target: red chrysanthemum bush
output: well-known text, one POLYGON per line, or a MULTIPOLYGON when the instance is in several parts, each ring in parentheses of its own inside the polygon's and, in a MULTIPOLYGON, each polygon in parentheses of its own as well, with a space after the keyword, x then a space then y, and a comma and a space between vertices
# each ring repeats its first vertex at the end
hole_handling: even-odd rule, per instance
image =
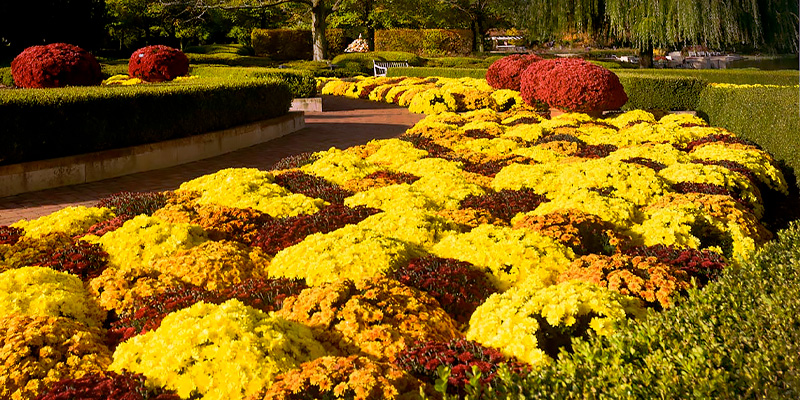
POLYGON ((527 188, 523 188, 518 190, 510 190, 506 189, 480 196, 470 195, 463 199, 460 203, 461 208, 472 208, 486 210, 495 218, 508 222, 519 213, 523 213, 531 211, 537 208, 542 203, 549 201, 545 196, 535 193, 533 189, 527 188))
POLYGON ((157 82, 168 81, 187 74, 189 69, 189 61, 186 55, 181 51, 167 46, 159 45, 143 47, 134 52, 130 58, 128 72, 130 76, 138 78, 148 82, 157 82))
POLYGON ((402 351, 395 362, 397 365, 428 383, 434 384, 439 377, 437 370, 441 365, 450 368, 447 390, 448 394, 462 396, 466 395, 465 388, 471 379, 468 373, 472 373, 473 367, 477 367, 481 374, 480 384, 487 385, 494 379, 499 365, 506 364, 512 372, 522 372, 530 369, 529 365, 506 357, 499 350, 483 346, 476 342, 461 338, 445 342, 434 341, 420 342, 402 351))
POLYGON ((285 157, 276 162, 270 169, 272 171, 290 169, 299 168, 305 165, 313 163, 319 156, 311 152, 304 152, 298 154, 285 157))
POLYGON ((48 267, 60 271, 67 272, 79 276, 82 280, 87 281, 99 276, 108 265, 108 255, 99 244, 90 243, 82 241, 77 241, 68 247, 57 249, 43 257, 39 262, 39 266, 48 267))
POLYGON ((110 371, 102 373, 92 373, 76 379, 64 379, 49 386, 48 390, 36 397, 36 400, 73 400, 77 399, 86 400, 180 400, 180 396, 173 392, 162 388, 152 388, 152 384, 147 386, 143 375, 126 372, 119 374, 110 371))
POLYGON ((28 47, 11 62, 11 70, 16 86, 27 88, 46 88, 70 86, 80 86, 99 85, 102 80, 100 65, 93 55, 80 47, 63 43, 55 43, 46 45, 28 47))
POLYGON ((514 54, 502 58, 491 64, 486 73, 486 79, 489 85, 496 89, 507 89, 519 91, 521 82, 522 73, 532 64, 543 59, 533 54, 514 54))
POLYGON ((194 285, 186 284, 168 289, 162 293, 137 300, 133 307, 134 312, 121 315, 119 320, 113 322, 109 333, 110 343, 115 344, 141 334, 157 329, 165 317, 172 312, 189 307, 200 301, 216 304, 221 304, 230 299, 238 299, 248 306, 267 312, 279 310, 286 298, 299 294, 307 285, 301 280, 280 278, 276 279, 249 279, 221 290, 207 290, 194 285))
POLYGON ((426 292, 438 301, 444 310, 460 324, 466 324, 474 311, 481 304, 492 294, 497 292, 486 274, 470 263, 453 259, 430 256, 412 259, 407 266, 399 268, 389 276, 410 287, 426 292))
POLYGON ((125 192, 123 191, 110 195, 99 200, 95 207, 106 207, 111 209, 117 215, 129 215, 131 218, 140 215, 151 215, 157 210, 165 206, 170 195, 168 192, 125 192))
POLYGON ((658 162, 654 160, 642 157, 633 157, 628 159, 620 160, 623 162, 636 164, 644 166, 653 169, 654 171, 658 172, 667 167, 665 164, 658 162))
POLYGON ((39 265, 54 253, 67 249, 73 246, 75 240, 63 233, 51 233, 37 238, 33 238, 29 236, 22 236, 12 245, 0 246, 0 272, 8 269, 39 265))
POLYGON ((330 203, 339 204, 343 204, 345 198, 352 196, 353 193, 340 187, 337 185, 322 178, 304 173, 300 171, 289 171, 275 176, 275 183, 286 188, 293 193, 297 193, 314 198, 320 198, 330 203))
POLYGON ((697 279, 697 283, 702 286, 716 279, 728 264, 724 256, 716 252, 705 249, 701 250, 689 248, 681 248, 659 244, 660 245, 650 246, 632 247, 624 250, 625 254, 634 257, 638 256, 643 257, 653 257, 660 263, 666 264, 682 270, 689 274, 689 276, 697 279))
POLYGON ((13 227, 7 226, 0 226, 0 244, 14 245, 24 234, 24 230, 20 228, 13 227))
POLYGON ((520 87, 521 95, 528 105, 533 105, 538 101, 545 102, 551 107, 573 112, 594 112, 607 110, 618 109, 627 102, 628 98, 617 76, 608 69, 592 64, 580 59, 552 59, 533 63, 523 72, 520 87))

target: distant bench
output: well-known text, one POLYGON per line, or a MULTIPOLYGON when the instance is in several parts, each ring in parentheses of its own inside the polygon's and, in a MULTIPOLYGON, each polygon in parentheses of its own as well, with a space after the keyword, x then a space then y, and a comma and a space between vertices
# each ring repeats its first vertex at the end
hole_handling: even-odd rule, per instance
POLYGON ((374 76, 380 76, 385 77, 389 68, 394 67, 410 67, 407 61, 392 62, 388 61, 379 61, 373 60, 373 64, 374 76))

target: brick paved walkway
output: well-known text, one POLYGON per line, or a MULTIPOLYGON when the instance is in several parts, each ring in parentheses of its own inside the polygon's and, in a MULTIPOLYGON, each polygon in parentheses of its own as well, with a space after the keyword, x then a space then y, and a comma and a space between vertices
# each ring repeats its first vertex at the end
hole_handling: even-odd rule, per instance
POLYGON ((283 157, 300 153, 326 150, 331 147, 344 148, 367 143, 369 140, 396 137, 425 116, 409 113, 407 109, 388 104, 330 96, 324 96, 324 113, 306 113, 306 128, 275 140, 215 157, 178 166, 89 183, 45 190, 0 198, 0 225, 7 225, 22 219, 34 219, 68 206, 82 205, 91 206, 99 199, 120 191, 160 191, 176 189, 181 183, 225 168, 236 167, 251 167, 267 169, 283 157))

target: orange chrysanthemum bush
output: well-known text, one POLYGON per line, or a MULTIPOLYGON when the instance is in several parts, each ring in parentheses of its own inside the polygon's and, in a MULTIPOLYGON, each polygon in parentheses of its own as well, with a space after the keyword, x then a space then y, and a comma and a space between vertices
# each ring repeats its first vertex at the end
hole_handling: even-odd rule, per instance
POLYGON ((133 77, 138 78, 147 82, 156 82, 169 81, 181 76, 187 75, 189 68, 189 61, 186 55, 182 51, 167 46, 159 45, 155 45, 138 49, 131 56, 129 62, 128 74, 133 77))
POLYGON ((641 298, 647 306, 660 309, 672 306, 675 298, 686 291, 691 286, 690 275, 678 267, 658 262, 657 258, 633 257, 621 254, 616 254, 609 256, 590 254, 575 260, 566 271, 559 276, 558 281, 562 282, 576 279, 592 283, 621 293, 621 294, 641 298))
POLYGON ((701 287, 708 283, 717 279, 722 271, 728 266, 728 262, 723 255, 717 252, 706 249, 700 250, 689 248, 682 248, 660 244, 653 246, 639 246, 627 248, 623 250, 624 254, 634 257, 638 256, 656 259, 658 263, 666 264, 684 271, 691 277, 696 279, 696 283, 701 287))
POLYGON ((616 252, 617 248, 627 246, 631 239, 625 235, 615 231, 614 225, 596 216, 574 209, 564 209, 543 215, 526 215, 514 221, 513 228, 518 229, 527 229, 535 231, 552 238, 571 248, 578 255, 599 254, 610 255, 616 252))
POLYGON ((628 98, 617 76, 609 70, 580 59, 552 59, 533 63, 522 74, 520 90, 522 96, 526 103, 533 106, 538 101, 545 102, 551 107, 573 112, 587 112, 617 109, 626 103, 628 98))
POLYGON ((302 364, 297 368, 277 376, 269 389, 252 398, 252 400, 302 400, 335 399, 369 400, 398 399, 407 400, 420 399, 420 387, 429 395, 433 395, 432 390, 413 376, 389 363, 377 362, 366 357, 354 355, 347 357, 326 356, 302 364))
POLYGON ((522 73, 532 64, 542 60, 542 58, 532 54, 514 54, 499 59, 491 64, 486 73, 486 80, 489 85, 496 89, 507 89, 519 91, 521 82, 522 73))
POLYGON ((81 323, 63 317, 29 316, 12 314, 0 317, 0 399, 32 399, 45 390, 48 385, 66 378, 77 378, 90 373, 103 373, 111 362, 111 353, 104 343, 105 332, 99 328, 91 328, 81 323))
POLYGON ((94 56, 86 50, 74 45, 62 43, 52 43, 52 44, 28 47, 11 62, 11 70, 16 86, 27 88, 48 88, 70 86, 84 86, 99 85, 102 80, 100 65, 94 56))
POLYGON ((133 374, 126 372, 119 374, 112 372, 92 373, 79 378, 67 378, 49 386, 48 390, 39 395, 35 400, 169 400, 180 400, 180 396, 171 391, 160 388, 155 388, 146 384, 144 376, 140 374, 133 374))
POLYGON ((363 355, 378 361, 392 361, 401 350, 418 340, 449 340, 460 336, 456 322, 441 308, 436 300, 422 292, 385 277, 356 281, 342 280, 306 289, 297 296, 286 300, 278 315, 311 327, 316 338, 332 351, 344 355, 363 355))

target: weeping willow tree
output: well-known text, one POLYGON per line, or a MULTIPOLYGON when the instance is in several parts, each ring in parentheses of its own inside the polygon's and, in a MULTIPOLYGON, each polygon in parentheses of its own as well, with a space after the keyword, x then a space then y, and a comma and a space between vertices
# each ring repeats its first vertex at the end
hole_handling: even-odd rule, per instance
POLYGON ((498 4, 518 27, 526 28, 531 39, 542 41, 553 39, 564 33, 576 32, 596 35, 607 30, 611 36, 629 42, 640 50, 643 67, 651 65, 653 47, 673 47, 700 44, 719 49, 732 45, 744 44, 782 51, 796 52, 798 48, 798 3, 794 0, 499 0, 498 4))

